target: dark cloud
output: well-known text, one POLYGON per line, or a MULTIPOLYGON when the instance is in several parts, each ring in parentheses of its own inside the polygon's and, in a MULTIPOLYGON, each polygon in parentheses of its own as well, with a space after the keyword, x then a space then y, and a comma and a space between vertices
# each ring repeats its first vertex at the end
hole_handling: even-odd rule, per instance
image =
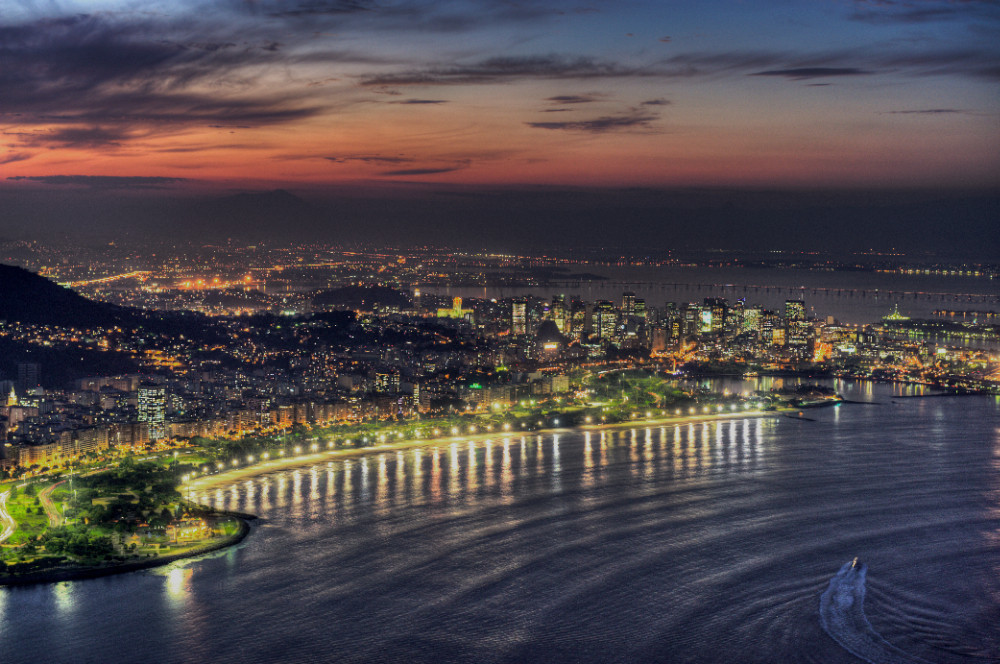
POLYGON ((661 106, 670 105, 672 102, 669 100, 661 98, 643 101, 639 105, 648 106, 661 106))
POLYGON ((576 131, 594 133, 604 133, 618 131, 626 131, 640 129, 649 129, 652 122, 659 118, 655 115, 636 113, 611 116, 605 116, 589 120, 557 122, 530 122, 525 124, 534 128, 554 130, 576 131))
POLYGON ((580 79, 644 77, 657 75, 655 71, 584 57, 570 58, 553 55, 539 56, 515 56, 491 58, 470 64, 411 70, 403 72, 372 75, 361 79, 361 84, 367 86, 441 85, 494 83, 526 79, 580 79))
POLYGON ((29 153, 17 152, 12 151, 4 155, 0 156, 0 165, 5 164, 13 163, 30 159, 33 155, 29 153))
POLYGON ((936 108, 934 109, 899 110, 886 111, 885 113, 892 114, 924 114, 928 115, 949 114, 964 114, 969 112, 963 109, 941 108, 936 108))
POLYGON ((585 95, 560 95, 547 98, 546 101, 547 101, 557 104, 578 104, 589 103, 603 100, 604 96, 596 94, 587 94, 585 95))
POLYGON ((669 36, 663 36, 658 39, 659 42, 666 43, 670 43, 673 39, 669 36))
POLYGON ((365 155, 357 155, 355 156, 333 157, 323 157, 328 160, 337 163, 345 163, 351 161, 358 161, 367 163, 388 164, 410 163, 414 161, 412 158, 401 156, 365 155))
POLYGON ((253 68, 281 61, 285 57, 271 40, 256 40, 252 35, 240 43, 225 36, 212 40, 212 24, 197 26, 206 33, 197 41, 183 36, 195 26, 171 24, 160 18, 124 19, 112 14, 45 19, 19 25, 0 25, 0 51, 5 65, 0 69, 0 97, 5 115, 16 117, 19 124, 63 125, 50 134, 33 134, 35 140, 49 140, 58 145, 111 146, 139 135, 131 128, 137 124, 158 125, 169 130, 178 126, 220 123, 275 124, 310 116, 321 111, 315 104, 303 104, 278 90, 256 94, 219 93, 223 90, 249 89, 253 68))
POLYGON ((990 49, 969 48, 946 50, 874 50, 870 52, 860 52, 852 50, 809 53, 768 51, 702 52, 680 54, 662 60, 646 70, 666 78, 716 77, 721 75, 746 73, 751 75, 784 77, 792 79, 806 79, 820 77, 853 76, 881 73, 890 73, 909 76, 948 75, 994 80, 1000 78, 1000 54, 990 49))
POLYGON ((900 23, 911 24, 958 20, 967 21, 976 21, 986 19, 997 20, 1000 16, 1000 6, 993 0, 879 0, 875 2, 868 0, 855 0, 856 9, 848 16, 852 20, 878 24, 887 24, 900 23))
POLYGON ((847 76, 870 75, 876 72, 859 69, 854 67, 804 67, 791 69, 769 70, 752 73, 751 76, 772 76, 783 77, 795 80, 803 80, 817 78, 847 76))
POLYGON ((446 173, 452 172, 460 170, 465 166, 457 166, 430 168, 423 168, 405 169, 382 172, 381 175, 390 176, 403 176, 426 175, 446 173))
POLYGON ((119 147, 123 141, 126 141, 133 136, 130 130, 122 128, 106 128, 98 126, 72 126, 59 128, 53 130, 36 132, 24 143, 34 146, 89 148, 96 148, 119 147))
POLYGON ((522 3, 503 0, 478 0, 474 2, 459 2, 436 0, 390 3, 361 0, 268 0, 249 2, 242 0, 229 0, 229 4, 235 11, 311 27, 355 28, 424 33, 432 32, 453 33, 484 29, 507 23, 527 23, 536 24, 541 20, 555 18, 562 14, 556 2, 538 3, 522 3))
POLYGON ((79 175, 50 175, 46 176, 11 176, 6 180, 15 181, 26 181, 37 182, 50 185, 71 185, 84 186, 94 189, 120 189, 137 188, 141 189, 160 188, 168 185, 189 181, 185 178, 149 176, 101 176, 79 175))
POLYGON ((390 103, 398 104, 421 105, 434 105, 448 103, 448 100, 434 99, 407 99, 405 100, 389 102, 390 103))
POLYGON ((375 3, 356 0, 322 0, 288 1, 278 0, 269 2, 255 3, 244 3, 245 7, 256 13, 262 13, 272 17, 300 17, 335 16, 372 11, 375 7, 375 3))

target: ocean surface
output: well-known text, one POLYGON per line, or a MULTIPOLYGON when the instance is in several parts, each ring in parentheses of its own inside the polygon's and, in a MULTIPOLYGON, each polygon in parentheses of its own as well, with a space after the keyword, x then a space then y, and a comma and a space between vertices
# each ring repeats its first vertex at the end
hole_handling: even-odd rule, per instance
POLYGON ((262 517, 244 544, 227 551, 153 570, 91 580, 0 590, 0 663, 223 662, 543 662, 885 662, 1000 663, 1000 401, 991 397, 919 397, 919 391, 886 385, 839 385, 849 398, 873 402, 806 411, 808 419, 745 417, 700 423, 584 432, 567 431, 425 447, 272 472, 209 489, 196 497, 219 507, 254 512, 262 517))

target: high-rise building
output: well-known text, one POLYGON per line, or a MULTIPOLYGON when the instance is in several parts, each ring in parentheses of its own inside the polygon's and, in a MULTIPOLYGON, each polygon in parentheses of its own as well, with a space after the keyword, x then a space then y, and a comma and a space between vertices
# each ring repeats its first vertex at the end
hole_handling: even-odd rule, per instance
POLYGON ((527 299, 523 297, 516 297, 512 299, 511 318, 511 333, 518 336, 527 335, 527 299))
POLYGON ((139 386, 138 393, 138 420, 148 424, 149 437, 151 441, 157 441, 165 437, 166 433, 165 423, 167 402, 166 389, 162 386, 148 384, 139 386))
POLYGON ((806 309, 805 302, 801 300, 786 300, 785 305, 785 317, 787 321, 802 321, 806 319, 806 309))
POLYGON ((400 377, 398 371, 389 370, 384 371, 376 371, 374 384, 376 392, 384 394, 394 394, 399 391, 399 387, 400 377))
POLYGON ((625 318, 634 315, 636 302, 636 294, 633 292, 623 292, 622 314, 625 318))
POLYGON ((742 332, 760 333, 761 329, 763 314, 762 306, 756 305, 749 308, 744 309, 740 328, 742 332))
POLYGON ((19 390, 23 394, 39 386, 40 365, 37 363, 17 363, 17 379, 19 390))
POLYGON ((785 332, 786 343, 791 346, 805 346, 808 342, 811 330, 810 326, 806 320, 806 309, 804 301, 800 300, 787 300, 785 304, 786 334, 785 332))
POLYGON ((724 330, 728 309, 728 301, 722 298, 705 298, 702 313, 702 333, 718 333, 724 330))
POLYGON ((683 328, 682 335, 689 336, 700 334, 702 322, 702 309, 700 305, 696 303, 689 303, 684 306, 683 313, 683 328))
POLYGON ((558 330, 562 334, 568 333, 567 326, 567 309, 564 295, 554 295, 550 309, 550 315, 558 330))
POLYGON ((617 323, 617 313, 612 302, 608 300, 598 300, 594 309, 594 324, 600 339, 605 341, 613 339, 617 323))
POLYGON ((578 339, 586 336, 589 318, 588 313, 589 304, 584 303, 578 299, 574 299, 571 304, 569 319, 569 336, 578 339))
POLYGON ((646 320, 647 316, 647 308, 645 300, 642 298, 636 298, 634 302, 633 315, 640 319, 646 320))

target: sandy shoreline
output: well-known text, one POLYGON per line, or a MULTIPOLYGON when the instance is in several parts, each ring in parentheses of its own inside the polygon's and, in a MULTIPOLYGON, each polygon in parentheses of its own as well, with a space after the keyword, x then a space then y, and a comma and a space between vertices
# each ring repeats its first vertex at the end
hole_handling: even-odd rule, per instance
POLYGON ((785 415, 790 410, 774 410, 770 411, 749 411, 668 417, 636 420, 611 424, 595 424, 569 428, 548 428, 530 431, 490 432, 423 439, 405 440, 368 447, 335 449, 297 456, 272 459, 266 462, 231 469, 220 473, 201 476, 181 485, 181 490, 199 491, 238 480, 288 468, 309 466, 342 458, 352 458, 383 453, 423 448, 447 446, 455 443, 482 442, 493 439, 510 438, 547 433, 572 432, 581 432, 612 429, 677 425, 751 417, 775 417, 785 415))

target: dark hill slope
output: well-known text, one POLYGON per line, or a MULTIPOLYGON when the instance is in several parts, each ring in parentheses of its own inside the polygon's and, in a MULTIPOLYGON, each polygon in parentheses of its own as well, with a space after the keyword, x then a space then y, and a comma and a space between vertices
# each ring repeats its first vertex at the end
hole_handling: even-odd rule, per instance
POLYGON ((117 325, 136 325, 137 315, 129 309, 90 300, 41 276, 19 267, 0 264, 0 320, 37 324, 83 327, 117 325))

